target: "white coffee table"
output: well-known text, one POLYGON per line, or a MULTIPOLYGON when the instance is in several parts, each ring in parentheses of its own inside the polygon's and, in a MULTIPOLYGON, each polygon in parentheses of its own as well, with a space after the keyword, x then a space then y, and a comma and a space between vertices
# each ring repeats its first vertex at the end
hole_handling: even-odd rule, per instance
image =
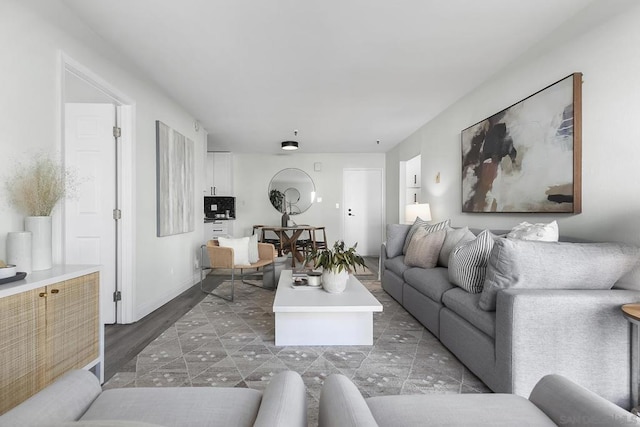
POLYGON ((383 307, 373 295, 351 274, 345 292, 338 294, 329 294, 321 288, 310 289, 306 288, 293 288, 292 270, 283 270, 280 276, 273 305, 275 316, 275 346, 332 345, 373 345, 373 312, 382 312, 383 307))

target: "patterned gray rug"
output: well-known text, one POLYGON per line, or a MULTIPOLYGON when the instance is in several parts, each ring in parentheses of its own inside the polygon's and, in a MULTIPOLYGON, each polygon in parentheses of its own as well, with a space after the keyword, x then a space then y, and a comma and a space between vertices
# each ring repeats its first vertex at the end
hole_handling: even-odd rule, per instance
MULTIPOLYGON (((490 392, 488 388, 462 365, 440 342, 383 290, 373 276, 362 276, 361 281, 383 305, 383 313, 374 313, 374 346, 360 346, 276 347, 274 343, 274 316, 271 310, 275 293, 236 281, 235 301, 231 303, 210 295, 151 343, 133 360, 107 382, 103 388, 176 386, 183 387, 209 386, 220 387, 244 387, 263 389, 273 375, 284 370, 294 370, 300 373, 307 387, 309 426, 317 425, 318 406, 322 382, 331 373, 341 373, 351 378, 365 397, 383 395, 433 393, 467 393, 490 392)), ((226 282, 221 285, 221 294, 229 290, 226 282)))

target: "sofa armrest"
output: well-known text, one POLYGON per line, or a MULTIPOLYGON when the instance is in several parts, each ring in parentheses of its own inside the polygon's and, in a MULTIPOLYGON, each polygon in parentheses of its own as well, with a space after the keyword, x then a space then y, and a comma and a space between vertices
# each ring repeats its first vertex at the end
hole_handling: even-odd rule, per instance
POLYGON ((324 382, 321 393, 319 405, 319 427, 376 427, 378 426, 365 400, 355 385, 346 377, 340 374, 331 374, 324 382))
POLYGON ((284 371, 273 377, 264 391, 260 407, 258 411, 254 427, 278 426, 307 427, 307 412, 306 391, 304 383, 300 375, 293 371, 284 371))
POLYGON ((0 416, 0 425, 7 426, 30 426, 44 423, 48 425, 64 422, 78 420, 101 393, 101 389, 99 381, 95 375, 88 371, 82 370, 71 370, 56 381, 11 410, 0 416))
POLYGON ((549 375, 542 378, 534 388, 529 399, 533 403, 558 425, 567 426, 623 426, 640 425, 640 418, 626 411, 594 393, 578 385, 559 375, 549 375))
POLYGON ((501 380, 501 386, 498 392, 508 392, 527 397, 539 379, 548 374, 561 374, 626 409, 630 406, 630 325, 623 316, 620 309, 620 305, 640 301, 640 292, 623 290, 555 290, 509 289, 498 293, 495 342, 497 371, 507 373, 501 380))

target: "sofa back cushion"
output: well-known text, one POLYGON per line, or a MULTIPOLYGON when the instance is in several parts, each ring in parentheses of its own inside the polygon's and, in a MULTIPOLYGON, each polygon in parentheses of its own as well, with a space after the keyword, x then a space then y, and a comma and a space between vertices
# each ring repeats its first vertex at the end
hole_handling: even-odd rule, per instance
POLYGON ((495 310, 498 290, 512 288, 549 289, 609 289, 623 276, 636 266, 640 259, 640 248, 616 243, 573 243, 530 241, 511 239, 497 239, 489 260, 484 287, 479 304, 482 309, 489 311, 495 310))
POLYGON ((425 268, 432 268, 436 266, 442 245, 445 239, 446 233, 445 229, 431 232, 421 228, 414 233, 405 256, 404 261, 407 266, 425 268))
POLYGON ((466 242, 473 240, 476 236, 466 226, 462 228, 448 228, 446 231, 446 236, 442 246, 438 260, 438 265, 445 267, 448 267, 449 257, 454 248, 460 244, 466 242))
POLYGON ((488 230, 484 230, 473 240, 460 244, 452 251, 449 261, 449 277, 452 283, 472 293, 478 293, 482 292, 486 272, 487 264, 494 242, 494 235, 488 230))
POLYGON ((409 231, 411 227, 410 225, 400 224, 387 224, 386 229, 386 256, 389 260, 403 254, 403 247, 409 231))

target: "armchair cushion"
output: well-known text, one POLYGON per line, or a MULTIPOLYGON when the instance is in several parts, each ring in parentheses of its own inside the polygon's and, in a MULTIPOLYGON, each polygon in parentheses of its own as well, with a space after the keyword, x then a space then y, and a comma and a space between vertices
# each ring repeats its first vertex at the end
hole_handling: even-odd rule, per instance
POLYGON ((249 237, 237 238, 231 238, 219 237, 218 242, 220 247, 233 248, 233 265, 250 265, 251 263, 249 259, 249 237))

